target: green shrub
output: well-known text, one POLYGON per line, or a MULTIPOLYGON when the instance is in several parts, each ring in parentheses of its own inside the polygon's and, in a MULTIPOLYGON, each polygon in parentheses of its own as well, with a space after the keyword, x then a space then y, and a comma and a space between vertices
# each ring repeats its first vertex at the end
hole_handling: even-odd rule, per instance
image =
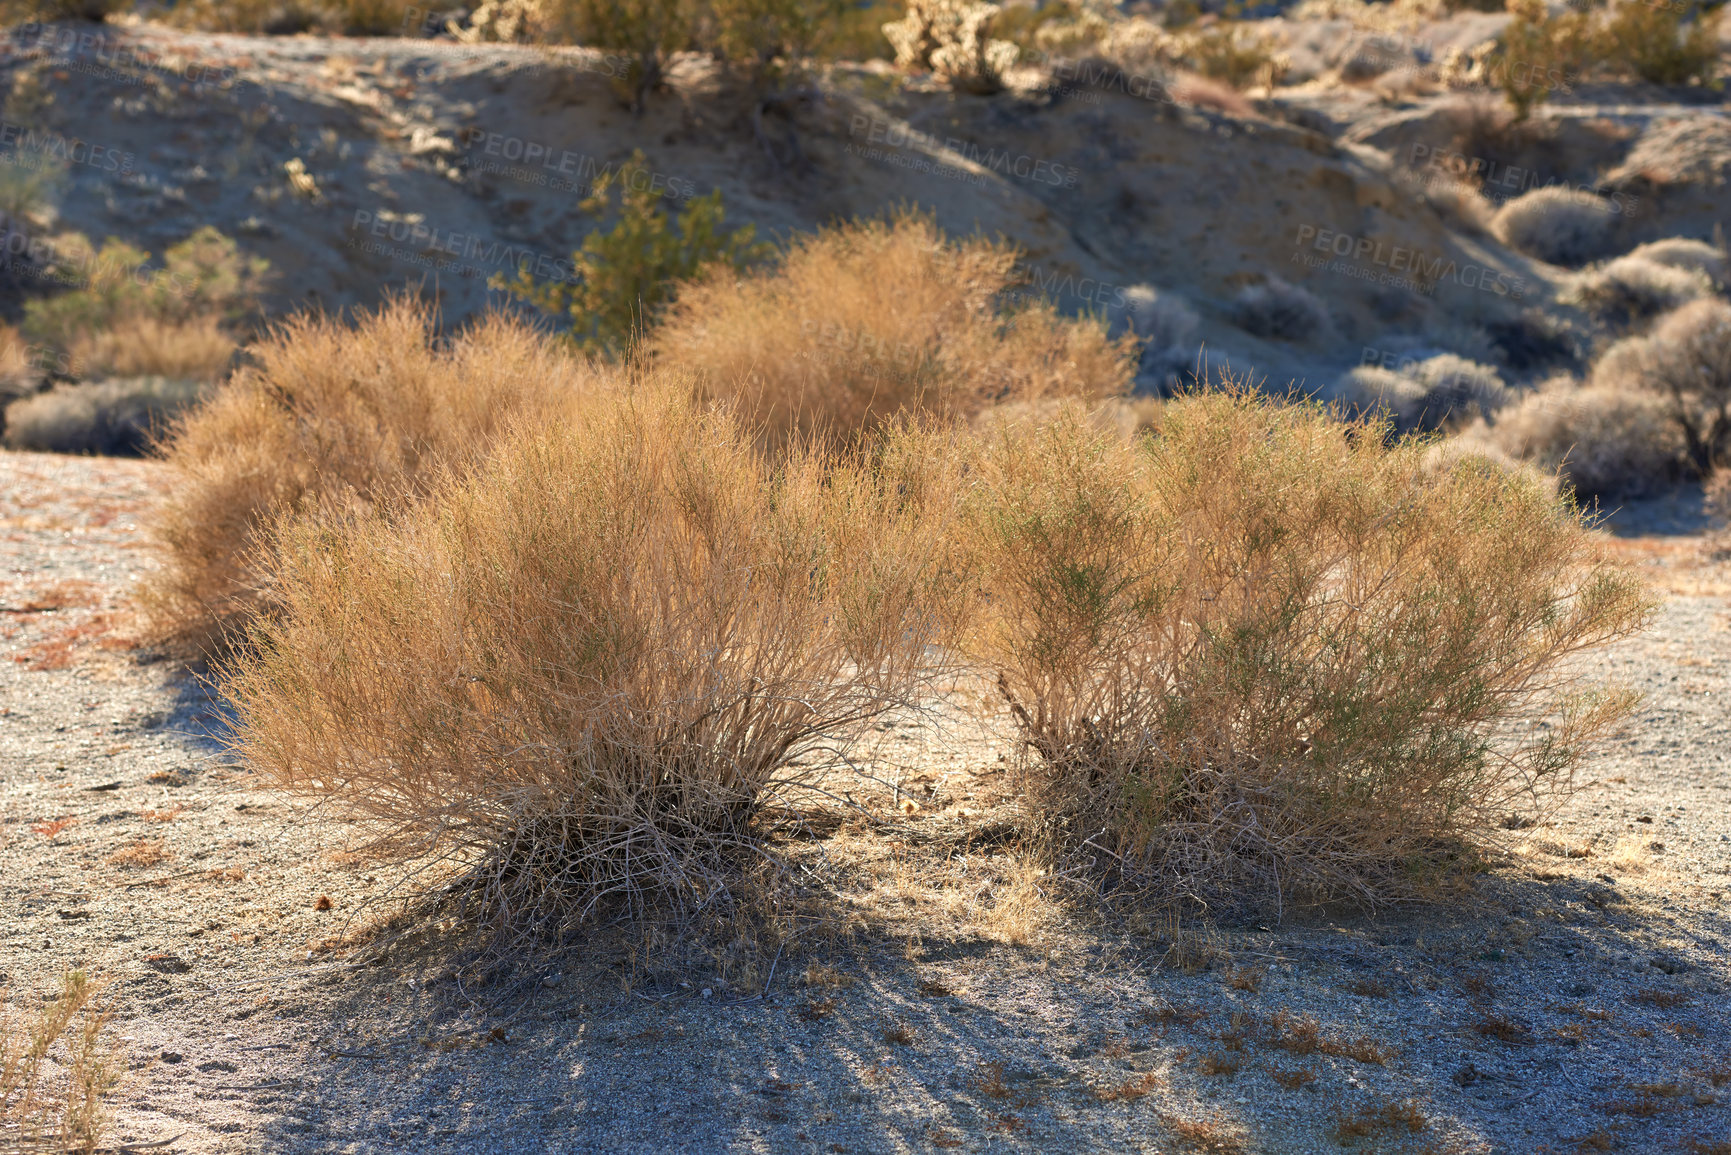
POLYGON ((569 318, 571 336, 580 343, 617 353, 627 348, 659 307, 671 298, 678 284, 714 264, 738 269, 769 254, 769 246, 755 242, 755 228, 749 224, 726 233, 722 227, 725 215, 719 190, 689 201, 674 220, 661 205, 665 192, 651 179, 643 153, 636 151, 628 165, 603 175, 581 205, 584 212, 599 215, 613 207, 617 189, 617 216, 611 229, 592 231, 573 255, 573 273, 565 280, 541 281, 522 268, 513 280, 496 275, 492 285, 557 317, 569 318))
POLYGON ((1711 84, 1715 78, 1719 55, 1717 28, 1724 9, 1702 7, 1693 21, 1683 25, 1684 9, 1670 4, 1651 3, 1646 0, 1623 0, 1604 27, 1605 53, 1610 62, 1648 82, 1661 85, 1711 84))
POLYGON ((1553 90, 1568 90, 1595 61, 1597 52, 1593 12, 1573 9, 1554 16, 1549 14, 1543 0, 1509 0, 1508 10, 1513 18, 1498 41, 1498 49, 1490 64, 1492 74, 1504 92, 1519 121, 1527 119, 1533 107, 1547 99, 1553 90))
POLYGON ((241 321, 255 306, 269 265, 264 260, 243 256, 233 240, 207 225, 166 251, 160 268, 149 268, 150 254, 112 237, 98 250, 77 234, 58 242, 57 266, 81 282, 80 287, 26 303, 22 330, 29 339, 66 352, 110 332, 143 322, 185 327, 202 333, 211 321, 218 324, 241 321))
POLYGON ((1427 443, 1406 439, 1386 448, 1380 429, 1340 423, 1315 406, 1285 406, 1249 395, 1201 394, 1166 404, 1158 436, 1129 442, 1071 411, 1051 423, 1002 426, 970 466, 979 486, 968 521, 984 592, 967 650, 1002 689, 1031 752, 1024 772, 1030 822, 1121 885, 1173 898, 1351 897, 1369 904, 1422 894, 1473 862, 1472 841, 1492 834, 1514 805, 1564 794, 1583 751, 1628 712, 1629 696, 1586 691, 1566 659, 1638 628, 1649 610, 1638 577, 1610 565, 1576 508, 1560 503, 1542 479, 1469 458, 1433 466, 1427 443))

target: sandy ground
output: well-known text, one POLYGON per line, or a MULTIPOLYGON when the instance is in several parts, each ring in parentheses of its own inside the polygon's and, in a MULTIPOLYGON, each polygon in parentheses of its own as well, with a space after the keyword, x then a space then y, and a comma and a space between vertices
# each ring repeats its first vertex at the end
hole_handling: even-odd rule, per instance
POLYGON ((193 679, 126 646, 124 590, 141 563, 136 518, 160 472, 148 463, 0 455, 0 966, 21 998, 47 989, 62 966, 89 966, 110 981, 127 1073, 115 1096, 117 1142, 178 1138, 174 1151, 1342 1151, 1517 1152, 1718 1150, 1731 1139, 1731 1024, 1726 890, 1731 889, 1728 587, 1692 538, 1626 536, 1621 545, 1669 595, 1655 630, 1598 660, 1648 696, 1627 730, 1585 769, 1586 786, 1552 826, 1529 830, 1465 903, 1380 917, 1307 910, 1255 926, 1222 927, 1131 937, 1050 905, 1010 917, 1007 855, 952 832, 984 829, 997 767, 992 734, 896 735, 881 756, 925 802, 919 814, 830 838, 854 865, 835 906, 853 930, 797 942, 766 971, 717 958, 646 971, 606 938, 561 959, 487 968, 439 925, 396 939, 367 932, 391 907, 403 873, 352 852, 353 831, 256 787, 210 740, 222 717, 193 679))

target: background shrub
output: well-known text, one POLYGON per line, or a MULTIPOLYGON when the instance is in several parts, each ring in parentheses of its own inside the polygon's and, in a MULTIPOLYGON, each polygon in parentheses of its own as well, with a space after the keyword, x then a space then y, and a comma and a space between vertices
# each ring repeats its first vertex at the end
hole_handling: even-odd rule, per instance
POLYGON ((1326 306, 1322 300, 1304 288, 1292 285, 1277 276, 1271 276, 1261 284, 1249 285, 1240 290, 1234 301, 1234 318, 1239 327, 1258 336, 1293 342, 1302 342, 1324 339, 1333 332, 1333 325, 1326 306))
POLYGON ((1602 385, 1583 387, 1568 377, 1550 381, 1502 410, 1493 428, 1479 424, 1464 431, 1459 439, 1469 445, 1486 445, 1562 478, 1580 499, 1609 501, 1653 495, 1675 484, 1683 472, 1683 441, 1661 398, 1645 389, 1602 385))
POLYGON ((1605 54, 1612 63, 1650 83, 1662 85, 1709 84, 1715 79, 1719 54, 1717 29, 1723 8, 1646 3, 1641 0, 1621 0, 1607 20, 1602 33, 1605 54), (1685 25, 1684 18, 1692 6, 1695 17, 1685 25))
POLYGON ((1633 252, 1576 275, 1561 295, 1566 302, 1579 304, 1600 319, 1624 325, 1634 325, 1713 293, 1713 283, 1704 271, 1662 263, 1633 252))
POLYGON ((1647 336, 1627 339, 1610 348, 1594 367, 1592 381, 1597 387, 1645 389, 1663 399, 1665 411, 1683 439, 1687 469, 1703 478, 1724 463, 1731 446, 1731 306, 1718 299, 1703 299, 1690 303, 1660 319, 1647 336))
POLYGON ((764 807, 789 800, 856 725, 908 700, 924 677, 923 654, 938 637, 949 595, 935 580, 957 477, 941 459, 890 452, 870 470, 802 454, 774 467, 726 412, 700 406, 680 383, 638 380, 629 387, 590 394, 551 428, 522 424, 472 476, 451 478, 405 515, 365 514, 336 529, 301 523, 282 540, 281 617, 263 624, 226 689, 240 711, 240 751, 278 787, 319 798, 378 824, 377 833, 402 855, 453 857, 494 925, 554 936, 583 922, 600 907, 635 914, 726 907, 736 883, 761 856, 753 820, 764 807))
POLYGON ((353 328, 334 318, 302 315, 279 326, 250 350, 254 363, 173 427, 161 450, 175 480, 153 515, 150 531, 162 564, 147 577, 140 594, 152 634, 161 642, 195 652, 219 652, 226 635, 272 603, 275 561, 269 545, 276 519, 414 500, 444 467, 474 460, 515 414, 552 412, 595 377, 590 369, 525 323, 491 315, 449 342, 435 340, 431 312, 418 302, 397 300, 358 318, 353 328))
POLYGON ((920 410, 966 418, 993 404, 1065 395, 1102 397, 1127 391, 1134 368, 1132 340, 1110 340, 1100 321, 1064 319, 1043 302, 1000 313, 996 301, 1016 284, 1014 249, 982 240, 949 241, 930 219, 916 215, 833 228, 795 240, 778 265, 741 277, 722 269, 682 289, 647 345, 658 362, 690 374, 713 395, 730 399, 774 442, 820 433, 853 436, 899 413, 920 410))
POLYGON ((1422 442, 1384 443, 1309 406, 1282 407, 1247 395, 1202 394, 1166 404, 1158 437, 1134 443, 1096 431, 1077 413, 1046 424, 1004 425, 981 451, 971 533, 985 587, 969 652, 997 677, 1031 751, 1025 771, 1030 820, 1116 881, 1171 896, 1348 896, 1371 903, 1419 894, 1468 862, 1463 843, 1494 832, 1511 807, 1565 791, 1582 750, 1627 712, 1628 697, 1583 693, 1563 663, 1571 654, 1632 632, 1648 612, 1638 579, 1604 561, 1580 514, 1532 478, 1470 458, 1433 470, 1422 442))
POLYGON ((905 68, 928 68, 960 90, 982 93, 994 92, 1002 87, 1002 75, 1017 59, 1018 47, 1010 41, 993 38, 991 29, 1001 10, 998 5, 971 0, 909 0, 903 19, 883 25, 883 32, 895 50, 897 64, 905 68))
POLYGON ((1602 255, 1610 241, 1612 222, 1609 203, 1589 192, 1563 187, 1538 188, 1508 202, 1497 213, 1492 222, 1493 232, 1507 245, 1549 263, 1575 267, 1602 255))
POLYGON ((1690 238, 1674 237, 1646 243, 1629 252, 1630 257, 1645 259, 1668 267, 1698 271, 1705 275, 1716 288, 1727 285, 1727 264, 1725 251, 1711 244, 1690 238))
POLYGON ((195 382, 157 377, 140 377, 83 384, 63 384, 7 405, 3 424, 5 444, 9 449, 78 454, 141 455, 177 416, 198 402, 209 389, 195 382))

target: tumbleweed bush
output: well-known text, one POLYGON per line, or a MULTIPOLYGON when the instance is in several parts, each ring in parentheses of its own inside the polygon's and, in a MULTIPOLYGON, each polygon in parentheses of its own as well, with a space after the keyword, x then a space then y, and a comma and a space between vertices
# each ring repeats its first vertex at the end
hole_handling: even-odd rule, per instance
POLYGON ((1586 746, 1626 713, 1629 697, 1584 686, 1568 659, 1638 628, 1649 609, 1638 579, 1603 559, 1582 515, 1537 478, 1470 457, 1427 469, 1427 442, 1407 438, 1386 446, 1382 427, 1339 422, 1320 409, 1235 394, 1199 394, 1166 405, 1159 436, 1128 441, 1071 412, 1045 425, 1006 423, 982 443, 967 522, 984 588, 967 648, 998 681, 1025 738, 1028 814, 1058 846, 1090 859, 1123 892, 1179 898, 1339 896, 1372 904, 1425 894, 1473 861, 1471 846, 1517 806, 1557 797, 1586 746))
POLYGON ((732 399, 773 443, 815 435, 849 436, 881 426, 901 412, 925 412, 966 419, 993 405, 1069 396, 1100 398, 1127 392, 1136 366, 1133 341, 1109 339, 1105 324, 1093 319, 1068 320, 1043 301, 1005 310, 1001 300, 1018 282, 1015 250, 986 240, 948 240, 930 218, 906 213, 891 220, 838 226, 794 241, 779 266, 742 276, 726 269, 682 290, 662 324, 647 337, 652 355, 665 365, 692 374, 712 395, 732 399))
POLYGON ((404 298, 358 318, 352 327, 338 318, 308 314, 286 321, 250 350, 254 362, 172 428, 160 449, 175 477, 150 526, 161 564, 141 587, 141 602, 156 639, 198 653, 221 653, 227 638, 273 602, 272 528, 277 520, 413 499, 442 468, 476 459, 513 414, 552 411, 594 377, 589 367, 524 323, 492 315, 450 340, 437 339, 430 310, 404 298))
POLYGON ((930 668, 925 656, 947 617, 944 508, 958 492, 954 464, 887 445, 868 464, 806 452, 772 464, 739 421, 696 400, 688 386, 639 379, 584 400, 568 423, 520 427, 482 467, 444 481, 428 499, 397 515, 373 510, 340 525, 300 522, 283 532, 280 617, 262 620, 227 684, 240 718, 239 750, 278 787, 326 800, 378 825, 381 845, 462 870, 466 894, 499 932, 557 936, 599 913, 645 917, 730 909, 749 866, 765 861, 754 819, 798 798, 857 724, 910 700, 930 668))

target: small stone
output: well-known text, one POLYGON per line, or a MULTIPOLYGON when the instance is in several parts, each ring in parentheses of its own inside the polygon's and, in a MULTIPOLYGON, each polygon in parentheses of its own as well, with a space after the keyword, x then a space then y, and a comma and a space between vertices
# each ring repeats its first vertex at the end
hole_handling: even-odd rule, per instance
POLYGON ((179 1052, 164 1050, 160 1056, 163 1062, 171 1064, 177 1064, 183 1061, 184 1056, 179 1052))
POLYGON ((544 977, 542 981, 542 986, 548 988, 553 988, 559 986, 562 980, 562 975, 555 974, 544 977))
POLYGON ((700 993, 702 998, 707 999, 711 998, 713 994, 713 989, 709 987, 703 987, 700 993))

